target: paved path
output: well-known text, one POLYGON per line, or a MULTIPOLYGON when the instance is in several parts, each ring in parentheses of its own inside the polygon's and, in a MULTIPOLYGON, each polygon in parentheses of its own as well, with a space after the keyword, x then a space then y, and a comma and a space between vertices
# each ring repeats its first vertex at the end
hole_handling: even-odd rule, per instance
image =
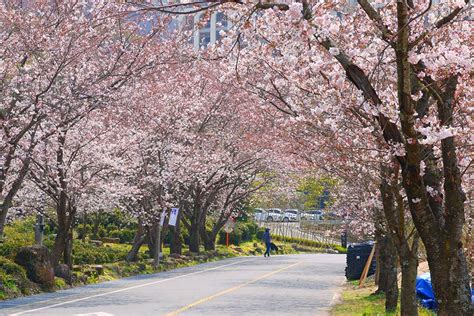
POLYGON ((151 275, 143 275, 95 285, 0 302, 0 315, 62 315, 99 316, 122 315, 128 316, 139 315, 240 315, 325 315, 336 292, 344 279, 345 255, 313 254, 300 255, 274 256, 270 258, 256 257, 245 257, 228 259, 151 275))

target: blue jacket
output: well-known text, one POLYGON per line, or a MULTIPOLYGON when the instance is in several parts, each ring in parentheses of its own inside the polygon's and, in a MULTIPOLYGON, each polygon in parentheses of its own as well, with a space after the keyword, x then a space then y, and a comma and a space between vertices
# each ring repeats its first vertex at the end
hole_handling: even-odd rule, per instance
POLYGON ((266 243, 270 243, 271 241, 270 233, 269 231, 265 231, 263 235, 263 241, 266 243))

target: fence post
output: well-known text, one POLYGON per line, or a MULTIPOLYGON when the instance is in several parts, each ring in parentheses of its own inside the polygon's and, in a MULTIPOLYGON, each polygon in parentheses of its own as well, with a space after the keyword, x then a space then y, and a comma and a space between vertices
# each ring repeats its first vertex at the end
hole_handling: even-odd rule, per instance
POLYGON ((344 231, 341 235, 341 245, 343 248, 347 248, 347 231, 344 231))

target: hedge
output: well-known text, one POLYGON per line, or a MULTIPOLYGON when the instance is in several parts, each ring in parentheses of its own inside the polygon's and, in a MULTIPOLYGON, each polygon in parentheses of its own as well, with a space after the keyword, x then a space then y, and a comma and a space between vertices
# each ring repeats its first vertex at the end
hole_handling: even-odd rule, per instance
POLYGON ((311 240, 299 238, 290 237, 277 235, 273 235, 272 238, 273 240, 278 241, 293 243, 300 245, 312 247, 317 248, 332 249, 336 250, 340 253, 346 253, 347 249, 339 245, 320 242, 318 241, 311 240))
POLYGON ((126 260, 126 258, 128 251, 124 249, 120 249, 104 246, 98 247, 92 244, 75 241, 73 244, 73 251, 72 255, 74 264, 101 264, 114 262, 126 260))
POLYGON ((113 238, 119 238, 121 244, 122 243, 129 243, 133 242, 136 230, 135 229, 123 228, 121 229, 115 229, 110 231, 109 236, 113 238))

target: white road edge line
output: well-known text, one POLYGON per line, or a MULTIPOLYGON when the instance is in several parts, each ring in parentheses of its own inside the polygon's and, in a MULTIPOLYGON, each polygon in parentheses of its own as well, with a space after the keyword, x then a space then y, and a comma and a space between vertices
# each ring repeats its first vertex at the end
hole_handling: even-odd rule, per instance
POLYGON ((189 276, 199 274, 210 271, 215 270, 234 265, 245 262, 256 260, 258 258, 251 258, 253 259, 241 260, 228 264, 206 269, 165 279, 161 279, 156 281, 129 287, 116 290, 108 292, 97 294, 86 297, 81 298, 63 302, 42 307, 34 309, 19 312, 12 314, 8 314, 11 316, 16 316, 48 309, 81 301, 112 294, 126 291, 134 289, 148 286, 156 284, 189 276))

